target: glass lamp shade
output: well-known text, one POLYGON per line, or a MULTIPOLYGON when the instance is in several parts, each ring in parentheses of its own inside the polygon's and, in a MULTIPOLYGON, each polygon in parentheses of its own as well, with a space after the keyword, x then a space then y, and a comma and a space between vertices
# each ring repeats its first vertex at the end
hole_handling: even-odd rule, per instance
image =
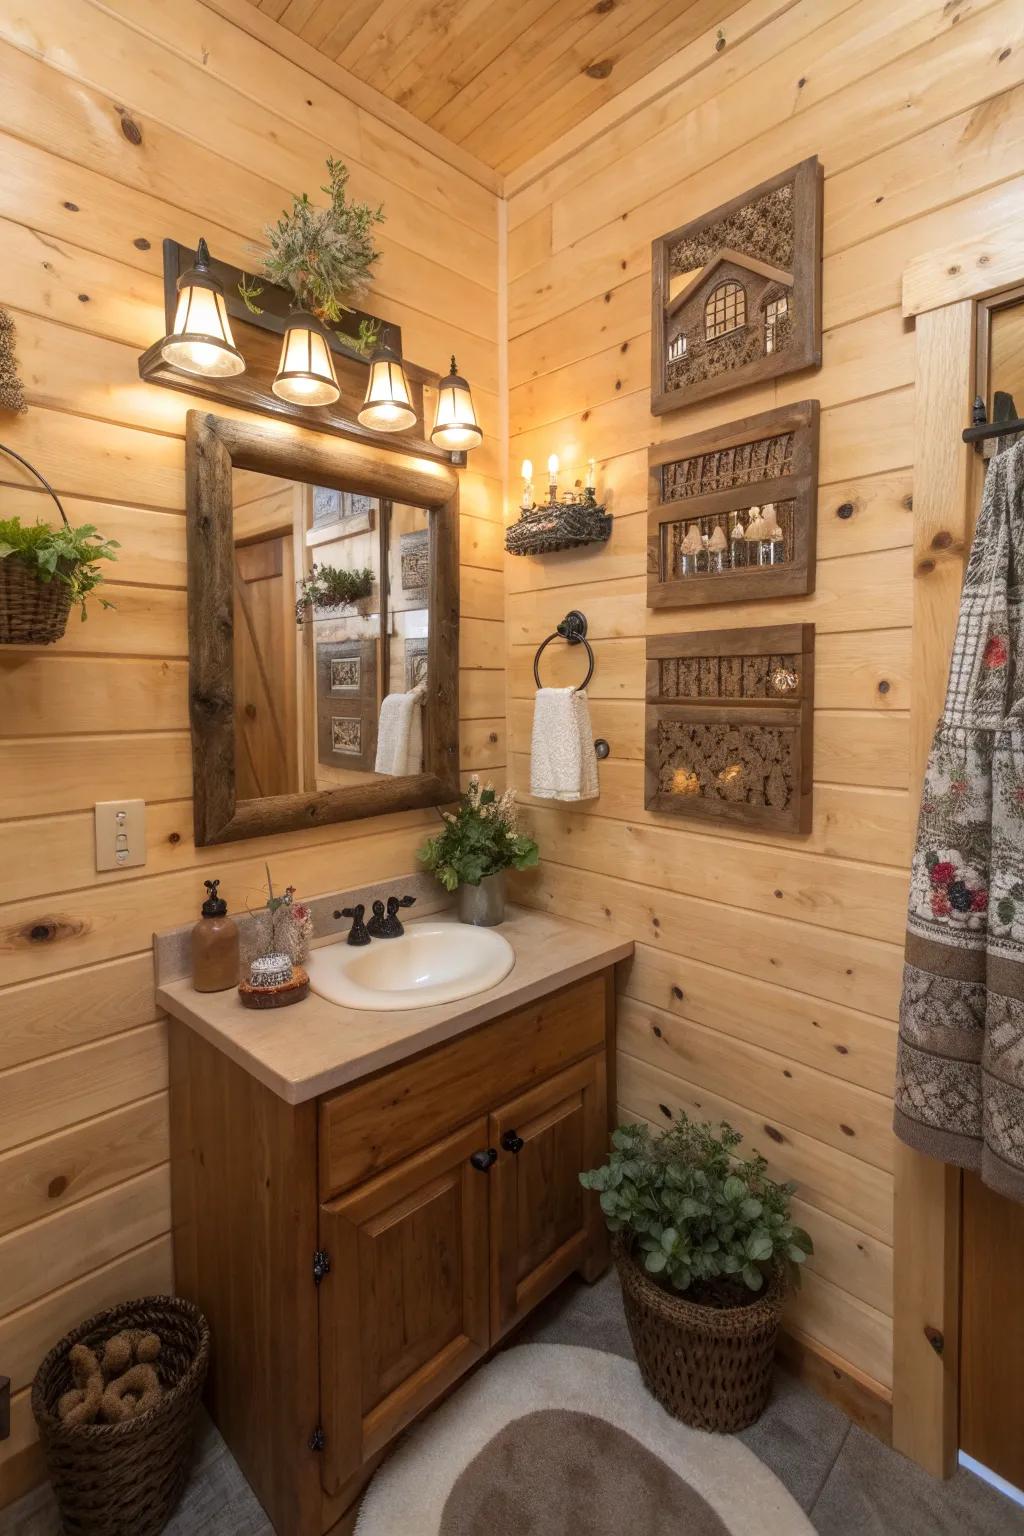
POLYGON ((178 297, 172 332, 163 340, 161 358, 170 365, 193 374, 216 377, 231 377, 245 371, 245 360, 235 345, 221 285, 213 275, 209 263, 209 253, 205 240, 200 239, 194 266, 177 279, 178 297))
POLYGON ((389 346, 378 346, 371 355, 369 380, 363 405, 358 414, 358 422, 365 427, 382 432, 402 431, 415 425, 417 417, 412 406, 409 388, 401 357, 389 346))
POLYGON ((272 384, 273 393, 281 399, 296 406, 316 406, 332 404, 341 397, 326 331, 321 323, 311 314, 300 312, 291 318, 284 338, 278 372, 272 384))
POLYGON ((457 373, 455 356, 451 356, 451 373, 440 381, 431 441, 434 445, 453 451, 464 451, 478 447, 482 439, 482 433, 477 421, 469 384, 457 373))

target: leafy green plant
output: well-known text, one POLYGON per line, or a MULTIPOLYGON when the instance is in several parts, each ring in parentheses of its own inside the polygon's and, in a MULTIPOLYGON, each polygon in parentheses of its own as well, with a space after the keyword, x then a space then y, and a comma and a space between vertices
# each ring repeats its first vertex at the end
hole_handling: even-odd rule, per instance
POLYGON ((739 1162, 733 1156, 744 1138, 724 1120, 717 1135, 710 1123, 693 1121, 681 1110, 675 1124, 654 1136, 645 1124, 629 1124, 614 1131, 608 1163, 579 1175, 584 1187, 600 1192, 600 1204, 610 1231, 622 1234, 648 1273, 672 1290, 691 1293, 690 1299, 716 1306, 742 1306, 773 1277, 787 1284, 799 1283, 799 1267, 814 1249, 810 1236, 791 1221, 790 1202, 795 1186, 768 1179, 766 1159, 756 1153, 739 1162))
POLYGON ((456 812, 443 812, 444 830, 419 849, 419 858, 449 892, 463 885, 478 885, 482 879, 507 868, 523 869, 536 866, 539 858, 538 844, 531 838, 518 832, 516 818, 515 791, 509 788, 499 797, 492 786, 483 787, 474 774, 456 812))
POLYGON ((296 622, 302 624, 310 607, 317 609, 330 609, 345 605, 371 595, 373 586, 373 573, 369 568, 341 569, 328 565, 314 565, 311 574, 301 580, 296 607, 296 622))
MULTIPOLYGON (((350 301, 364 293, 372 277, 372 266, 380 258, 373 241, 373 226, 384 219, 382 207, 347 200, 348 169, 342 161, 327 158, 328 182, 321 188, 331 200, 325 208, 314 205, 306 193, 293 196, 291 209, 283 212, 277 223, 265 229, 270 251, 263 256, 262 275, 271 282, 290 289, 299 308, 313 313, 327 325, 337 326, 345 313, 352 313, 350 301)), ((252 312, 260 313, 255 302, 262 290, 256 281, 245 276, 238 290, 252 312)), ((361 327, 359 342, 367 340, 361 327)))
MULTIPOLYGON (((82 620, 86 618, 86 598, 105 579, 98 562, 105 560, 115 560, 118 541, 103 538, 92 524, 71 528, 62 524, 55 528, 41 522, 24 526, 18 517, 0 520, 0 560, 17 560, 30 568, 38 581, 44 585, 56 580, 70 588, 72 603, 80 607, 82 620)), ((112 603, 101 596, 98 600, 104 608, 114 608, 112 603)))

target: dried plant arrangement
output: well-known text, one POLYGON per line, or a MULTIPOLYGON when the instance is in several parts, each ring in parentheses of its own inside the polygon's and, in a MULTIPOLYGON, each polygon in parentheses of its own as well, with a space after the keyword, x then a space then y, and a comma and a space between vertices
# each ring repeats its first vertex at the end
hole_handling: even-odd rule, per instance
MULTIPOLYGON (((364 294, 373 278, 372 268, 381 255, 374 245, 373 227, 384 220, 383 208, 349 200, 347 192, 349 173, 343 161, 327 158, 328 181, 320 188, 330 197, 327 206, 316 206, 305 192, 293 196, 291 209, 283 211, 277 222, 264 230, 270 251, 262 252, 261 277, 292 292, 297 309, 309 312, 335 330, 344 343, 368 354, 378 339, 381 324, 363 316, 354 335, 344 329, 345 316, 355 314, 351 302, 364 294)), ((239 285, 239 293, 251 313, 262 314, 257 302, 263 290, 258 279, 243 278, 239 285)))
POLYGON ((281 895, 275 894, 269 869, 266 865, 268 899, 263 909, 251 914, 253 920, 246 935, 245 951, 247 961, 271 955, 285 955, 293 965, 301 965, 308 956, 313 929, 312 914, 308 904, 296 900, 295 887, 289 885, 281 895))
POLYGON ((6 310, 0 308, 0 409, 13 413, 23 413, 27 408, 22 381, 18 375, 15 342, 16 331, 13 320, 6 310))

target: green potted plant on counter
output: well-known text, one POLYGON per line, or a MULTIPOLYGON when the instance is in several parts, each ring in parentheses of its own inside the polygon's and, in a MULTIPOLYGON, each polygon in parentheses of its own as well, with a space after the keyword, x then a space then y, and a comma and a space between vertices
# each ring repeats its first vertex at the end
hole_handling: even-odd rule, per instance
POLYGON ((794 1186, 769 1179, 766 1160, 758 1154, 735 1160, 742 1136, 724 1121, 718 1135, 710 1124, 693 1122, 681 1110, 674 1125, 655 1135, 644 1123, 617 1128, 607 1164, 579 1175, 584 1187, 599 1192, 602 1210, 611 1233, 631 1337, 644 1384, 668 1412, 695 1428, 733 1433, 758 1419, 770 1394, 777 1335, 783 1303, 813 1245, 808 1234, 792 1222, 790 1208, 794 1186))
POLYGON ((510 868, 523 869, 536 866, 540 855, 537 842, 517 830, 514 789, 508 789, 499 796, 493 786, 483 786, 474 774, 456 812, 443 812, 444 829, 419 850, 420 860, 448 891, 457 891, 459 921, 491 927, 503 921, 505 913, 505 871, 510 868))

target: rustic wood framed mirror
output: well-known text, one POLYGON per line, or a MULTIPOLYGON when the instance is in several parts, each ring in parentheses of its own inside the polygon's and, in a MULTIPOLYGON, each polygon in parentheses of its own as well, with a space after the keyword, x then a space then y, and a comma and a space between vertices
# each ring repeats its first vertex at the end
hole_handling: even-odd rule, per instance
POLYGON ((443 803, 458 796, 458 479, 445 463, 270 422, 251 423, 193 410, 187 419, 186 460, 189 655, 195 842, 202 846, 443 803), (306 602, 298 600, 319 575, 321 590, 326 570, 335 584, 306 602))

